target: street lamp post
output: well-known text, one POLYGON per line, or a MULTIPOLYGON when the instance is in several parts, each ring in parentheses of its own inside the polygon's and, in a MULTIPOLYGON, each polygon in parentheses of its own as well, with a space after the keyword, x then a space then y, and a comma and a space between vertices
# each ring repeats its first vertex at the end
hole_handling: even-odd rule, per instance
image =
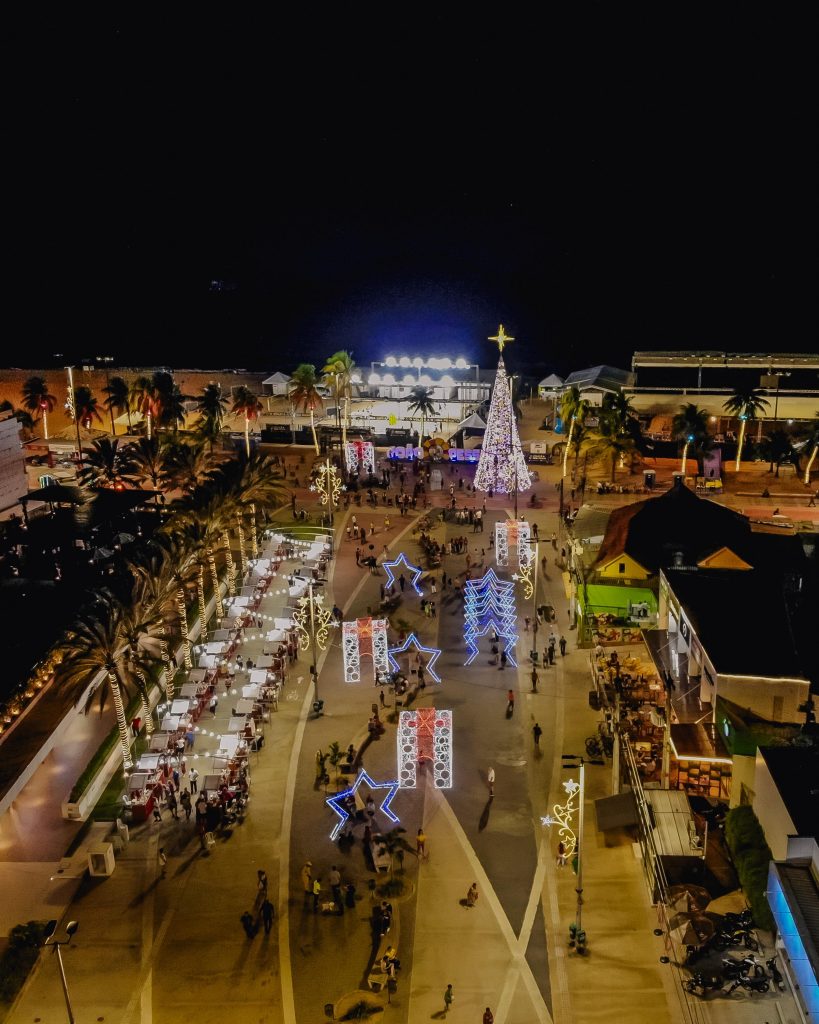
POLYGON ((76 1024, 72 1009, 60 946, 69 944, 79 926, 77 921, 70 921, 66 927, 66 938, 62 940, 54 938, 57 925, 57 920, 50 920, 46 926, 44 946, 51 946, 57 957, 59 973, 64 996, 69 1024, 76 1024))

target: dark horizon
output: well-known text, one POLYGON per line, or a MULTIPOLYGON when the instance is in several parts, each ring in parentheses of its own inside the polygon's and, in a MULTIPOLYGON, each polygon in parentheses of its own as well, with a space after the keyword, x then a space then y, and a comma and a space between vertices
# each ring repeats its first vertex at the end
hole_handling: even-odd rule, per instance
POLYGON ((421 33, 434 78, 418 67, 414 38, 368 56, 358 69, 352 52, 337 56, 331 31, 301 78, 304 53, 295 53, 257 79, 230 49, 246 39, 242 32, 208 38, 227 63, 218 71, 190 45, 126 24, 79 25, 22 38, 13 58, 22 68, 5 133, 13 181, 6 236, 7 268, 0 287, 10 364, 111 354, 122 365, 288 370, 346 347, 362 365, 395 349, 459 356, 491 366, 491 335, 501 321, 517 339, 508 356, 517 369, 560 373, 604 362, 628 369, 633 350, 812 351, 817 344, 812 82, 789 29, 781 50, 775 24, 710 24, 708 40, 679 38, 679 52, 611 54, 596 64, 593 33, 583 67, 521 59, 499 80, 494 25, 466 46, 457 16, 440 16, 434 40, 421 33))

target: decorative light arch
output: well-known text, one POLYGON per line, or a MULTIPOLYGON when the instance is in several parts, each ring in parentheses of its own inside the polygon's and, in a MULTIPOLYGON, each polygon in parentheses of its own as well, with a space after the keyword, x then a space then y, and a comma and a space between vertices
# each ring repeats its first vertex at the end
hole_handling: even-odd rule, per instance
POLYGON ((528 561, 531 557, 528 552, 531 540, 531 531, 530 524, 524 520, 508 519, 504 521, 498 521, 495 526, 495 549, 496 563, 500 568, 508 565, 509 548, 514 545, 518 546, 519 565, 523 568, 524 560, 528 561))
POLYGON ((390 660, 388 653, 387 620, 365 617, 343 623, 342 641, 344 676, 345 682, 359 682, 361 678, 361 656, 368 656, 372 658, 374 675, 389 673, 390 660))
POLYGON ((464 586, 465 612, 464 636, 469 654, 465 664, 470 665, 478 655, 478 641, 493 629, 504 642, 504 651, 511 665, 515 667, 514 648, 517 642, 516 609, 514 583, 500 580, 491 567, 480 579, 467 581, 464 586))
POLYGON ((375 475, 375 449, 372 442, 358 440, 345 442, 345 460, 348 473, 353 474, 358 472, 360 466, 370 475, 375 475))
POLYGON ((441 789, 452 787, 452 710, 437 710, 433 708, 419 708, 400 712, 397 742, 398 768, 398 786, 403 789, 413 789, 417 787, 417 767, 422 760, 430 760, 433 765, 435 787, 441 789))
POLYGON ((402 645, 389 648, 388 657, 390 665, 394 671, 399 671, 400 667, 394 656, 406 653, 410 647, 414 647, 418 652, 422 652, 430 656, 428 661, 425 665, 425 670, 435 682, 442 682, 434 667, 437 660, 441 653, 441 649, 427 647, 420 643, 415 634, 411 632, 402 645))

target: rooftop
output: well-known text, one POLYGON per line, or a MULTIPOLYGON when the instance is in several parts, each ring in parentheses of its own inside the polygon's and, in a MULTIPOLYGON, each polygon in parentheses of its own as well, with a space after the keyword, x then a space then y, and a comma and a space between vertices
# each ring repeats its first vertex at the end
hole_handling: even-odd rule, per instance
POLYGON ((575 386, 581 389, 585 387, 598 387, 605 390, 619 392, 625 387, 634 383, 634 376, 632 372, 607 365, 596 366, 572 372, 564 381, 564 388, 575 386))
POLYGON ((761 747, 759 752, 766 764, 783 802, 800 836, 819 838, 819 748, 788 746, 784 747, 761 747))

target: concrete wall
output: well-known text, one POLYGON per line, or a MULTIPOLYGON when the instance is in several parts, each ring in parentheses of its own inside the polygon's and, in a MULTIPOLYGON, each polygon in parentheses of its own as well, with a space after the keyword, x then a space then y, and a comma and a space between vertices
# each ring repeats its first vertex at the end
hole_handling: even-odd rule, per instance
POLYGON ((0 511, 14 506, 20 496, 26 493, 27 489, 24 455, 20 445, 19 426, 13 415, 9 413, 0 422, 0 511))
POLYGON ((756 762, 753 756, 733 755, 731 787, 729 803, 730 807, 738 806, 741 802, 743 785, 752 796, 754 792, 755 778, 755 768, 756 762))
POLYGON ((756 757, 753 789, 754 793, 753 809, 760 822, 773 855, 773 860, 783 860, 787 857, 788 847, 788 837, 797 835, 797 830, 788 813, 762 756, 758 751, 756 757))
POLYGON ((717 681, 717 694, 743 708, 748 708, 754 713, 765 720, 771 722, 797 723, 803 721, 804 715, 798 711, 798 705, 807 700, 809 693, 809 682, 804 682, 719 675, 717 681), (782 698, 782 713, 775 713, 775 700, 778 697, 782 698))
MULTIPOLYGON (((699 392, 695 389, 671 392, 653 391, 648 392, 633 391, 626 388, 624 392, 630 399, 634 409, 641 414, 673 415, 679 412, 682 405, 693 402, 709 414, 723 419, 726 424, 729 418, 723 405, 732 393, 728 389, 715 393, 699 392)), ((814 420, 819 398, 819 390, 800 397, 780 394, 777 409, 777 416, 780 425, 789 418, 805 420, 814 420)), ((767 396, 771 403, 766 416, 762 418, 763 431, 773 427, 774 395, 767 396)), ((757 423, 750 423, 747 432, 748 439, 756 438, 757 423)))

